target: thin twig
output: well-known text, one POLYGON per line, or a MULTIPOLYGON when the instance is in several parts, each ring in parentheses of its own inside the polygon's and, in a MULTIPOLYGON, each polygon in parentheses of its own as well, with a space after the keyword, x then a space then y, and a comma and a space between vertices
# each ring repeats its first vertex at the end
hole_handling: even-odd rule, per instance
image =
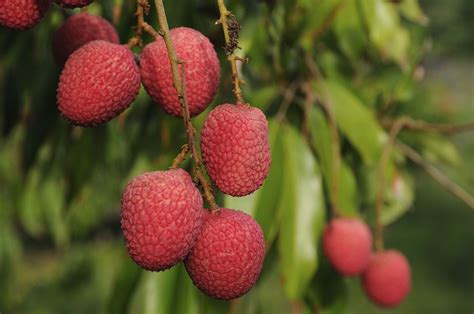
POLYGON ((192 124, 189 111, 185 89, 185 63, 179 60, 171 38, 164 6, 162 0, 155 0, 155 4, 157 11, 158 20, 160 28, 160 35, 162 35, 166 45, 172 71, 173 85, 177 92, 186 131, 187 142, 190 152, 192 160, 193 159, 197 177, 202 186, 205 197, 211 208, 211 211, 217 211, 219 210, 213 194, 211 184, 206 178, 202 170, 202 162, 195 143, 195 130, 192 124), (179 65, 181 65, 181 78, 179 71, 179 65))
POLYGON ((426 172, 446 190, 461 200, 465 203, 472 209, 474 209, 474 197, 461 187, 450 179, 438 169, 433 166, 425 161, 422 156, 409 146, 399 141, 397 141, 396 145, 405 156, 418 165, 426 172))
MULTIPOLYGON (((340 216, 339 199, 339 195, 340 173, 341 163, 340 142, 336 119, 333 111, 331 102, 327 88, 324 82, 323 77, 317 65, 312 58, 310 54, 306 53, 305 56, 305 61, 313 76, 321 86, 321 96, 319 100, 319 103, 325 114, 328 120, 328 125, 330 130, 331 142, 331 184, 330 188, 331 200, 331 208, 335 216, 340 216)), ((306 88, 306 92, 310 94, 314 99, 315 95, 309 82, 306 88)))
MULTIPOLYGON (((464 132, 474 131, 474 122, 471 122, 459 124, 449 124, 431 123, 419 120, 415 120, 410 118, 406 118, 406 123, 404 129, 415 131, 428 132, 448 134, 454 134, 464 132)), ((383 127, 390 128, 392 127, 396 120, 390 119, 382 119, 381 123, 383 127)))
POLYGON ((158 32, 155 31, 153 27, 144 21, 144 16, 149 13, 150 6, 147 0, 137 0, 137 9, 135 14, 137 17, 137 24, 135 32, 135 36, 129 39, 127 45, 131 48, 135 46, 143 46, 142 35, 144 31, 154 38, 158 37, 158 32))
POLYGON ((189 151, 189 147, 188 144, 184 144, 181 149, 180 153, 175 157, 172 163, 171 168, 174 169, 178 168, 181 163, 185 160, 187 155, 189 151))
POLYGON ((226 46, 224 47, 225 53, 229 62, 231 66, 232 76, 234 86, 233 91, 236 97, 237 104, 243 104, 245 103, 240 85, 245 83, 239 76, 237 65, 237 61, 246 62, 248 61, 235 55, 235 49, 239 48, 238 46, 238 42, 240 27, 240 25, 233 14, 229 11, 227 9, 225 5, 224 0, 217 0, 220 14, 220 17, 216 24, 221 24, 223 30, 226 46))
POLYGON ((405 116, 395 121, 390 130, 389 137, 387 141, 384 146, 378 167, 378 184, 379 188, 376 196, 375 213, 375 246, 376 250, 380 251, 384 249, 383 240, 383 225, 381 217, 384 203, 385 199, 385 172, 392 150, 396 138, 398 134, 406 124, 408 120, 405 116))
POLYGON ((324 21, 322 23, 314 32, 314 41, 317 41, 321 36, 332 24, 343 7, 345 3, 344 1, 340 1, 340 2, 336 4, 326 17, 324 21))

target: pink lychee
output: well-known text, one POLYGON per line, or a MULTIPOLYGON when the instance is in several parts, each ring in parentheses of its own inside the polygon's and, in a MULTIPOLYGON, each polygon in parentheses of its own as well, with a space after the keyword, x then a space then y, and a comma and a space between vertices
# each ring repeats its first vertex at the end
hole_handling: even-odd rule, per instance
MULTIPOLYGON (((220 71, 219 60, 211 42, 203 34, 193 29, 184 27, 180 27, 171 30, 170 35, 177 53, 179 59, 184 62, 185 70, 185 86, 190 115, 195 116, 202 112, 212 101, 216 93, 219 82, 220 71)), ((171 68, 165 43, 162 38, 158 38, 156 41, 146 46, 143 50, 140 60, 140 68, 143 84, 146 90, 153 100, 159 104, 165 111, 174 116, 182 116, 178 96, 173 84, 171 68)))
POLYGON ((372 239, 370 230, 366 224, 359 219, 351 218, 334 218, 329 222, 324 231, 323 236, 323 247, 325 255, 336 270, 343 275, 352 276, 360 274, 364 271, 368 264, 371 255, 372 239))
POLYGON ((113 25, 103 18, 99 16, 89 14, 85 12, 81 12, 68 18, 61 27, 56 30, 53 40, 53 50, 56 61, 59 65, 63 65, 66 61, 70 54, 87 43, 96 40, 103 40, 118 44, 119 42, 119 37, 113 25))
POLYGON ((93 0, 56 0, 56 2, 59 6, 67 8, 79 8, 84 7, 89 5, 93 0))
POLYGON ((20 30, 24 30, 32 27, 38 23, 50 6, 50 0, 23 0, 19 1, 15 0, 0 0, 0 26, 4 26, 10 28, 20 30))
POLYGON ((270 151, 268 140, 268 124, 265 116, 260 109, 241 104, 236 105, 224 104, 213 109, 206 119, 201 134, 201 147, 208 174, 222 192, 234 196, 243 196, 252 193, 262 185, 268 173, 271 162, 270 151))
POLYGON ((394 307, 401 303, 411 289, 411 272, 409 264, 404 255, 394 249, 375 253, 371 258, 367 268, 364 272, 362 278, 362 284, 365 292, 370 299, 377 304, 383 307, 394 307))
POLYGON ((104 41, 92 41, 75 51, 68 59, 61 73, 57 94, 57 98, 59 109, 62 115, 76 125, 83 126, 94 126, 110 120, 126 109, 133 101, 138 93, 140 86, 140 74, 133 54, 128 47, 104 41))
POLYGON ((188 273, 195 285, 206 294, 214 298, 227 300, 237 298, 248 292, 255 284, 259 276, 263 263, 265 251, 263 233, 257 222, 250 216, 240 211, 223 208, 218 212, 206 214, 202 227, 195 244, 185 261, 185 266, 188 273))
POLYGON ((201 195, 189 174, 181 169, 145 173, 135 178, 128 184, 123 193, 121 205, 121 224, 129 255, 138 265, 147 270, 158 271, 168 269, 184 259, 194 243, 205 213, 201 195))

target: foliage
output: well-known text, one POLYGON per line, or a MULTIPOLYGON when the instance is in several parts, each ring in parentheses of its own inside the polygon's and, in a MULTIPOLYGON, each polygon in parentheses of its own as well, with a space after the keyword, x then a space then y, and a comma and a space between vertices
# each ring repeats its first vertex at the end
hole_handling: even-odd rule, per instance
MULTIPOLYGON (((209 299, 193 287, 182 266, 163 273, 141 272, 125 253, 119 227, 121 190, 130 178, 145 171, 167 168, 186 140, 181 120, 168 116, 150 101, 143 89, 130 110, 106 125, 90 129, 74 128, 60 118, 55 105, 55 90, 60 69, 54 64, 50 44, 54 31, 70 13, 55 7, 35 29, 20 33, 1 29, 0 37, 0 312, 71 312, 70 302, 77 312, 144 313, 222 313, 230 310, 234 313, 284 313, 297 309, 307 314, 317 309, 322 313, 343 313, 347 303, 347 283, 330 269, 320 251, 319 238, 329 213, 331 180, 332 144, 328 121, 319 104, 326 101, 332 105, 341 139, 342 161, 340 175, 339 203, 342 214, 366 218, 371 224, 377 189, 377 166, 388 134, 379 119, 407 115, 449 122, 450 116, 440 117, 419 81, 420 62, 425 52, 425 17, 416 0, 405 0, 399 5, 385 0, 269 0, 264 1, 232 1, 228 4, 242 25, 239 54, 250 58, 250 63, 242 66, 245 100, 265 111, 270 122, 270 141, 273 161, 270 174, 262 188, 248 197, 240 198, 218 195, 219 204, 251 212, 264 230, 268 253, 260 281, 248 295, 230 304, 209 299), (288 101, 288 90, 308 82, 318 101, 310 104, 306 94, 298 87, 288 101), (64 298, 47 303, 59 293, 64 298), (314 66, 322 73, 316 76, 314 66)), ((400 152, 395 151, 386 170, 388 175, 383 220, 386 224, 394 222, 409 210, 414 198, 413 172, 400 152)), ((210 37, 217 48, 224 46, 221 30, 213 24, 218 17, 217 5, 209 1, 165 1, 170 26, 192 26, 210 37)), ((454 145, 444 137, 407 132, 400 137, 432 161, 456 166, 461 159, 454 145)), ((115 22, 123 43, 133 35, 134 1, 104 0, 94 4, 87 10, 115 22)), ((213 105, 233 101, 229 68, 222 50, 218 49, 222 66, 220 91, 213 105)), ((197 130, 201 128, 209 109, 193 120, 197 130)), ((156 26, 156 17, 152 12, 147 21, 156 26)))

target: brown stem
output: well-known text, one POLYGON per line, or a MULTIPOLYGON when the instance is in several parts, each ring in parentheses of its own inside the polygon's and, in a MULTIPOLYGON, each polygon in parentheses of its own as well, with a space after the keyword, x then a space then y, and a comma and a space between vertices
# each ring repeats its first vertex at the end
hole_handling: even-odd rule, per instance
POLYGON ((408 118, 403 117, 395 121, 390 130, 389 137, 387 141, 384 146, 382 154, 379 162, 378 171, 378 184, 379 186, 376 198, 375 211, 375 246, 376 250, 380 251, 384 249, 383 240, 383 224, 381 218, 385 197, 385 172, 392 150, 395 140, 398 134, 406 124, 408 120, 408 118))
POLYGON ((137 17, 137 24, 135 32, 135 36, 129 39, 127 45, 131 48, 135 46, 143 46, 142 35, 144 31, 150 35, 155 38, 158 36, 158 32, 153 29, 153 27, 144 21, 144 15, 148 14, 150 6, 147 0, 137 0, 137 9, 135 14, 137 17))
POLYGON ((444 174, 439 170, 430 164, 425 161, 422 156, 413 149, 407 145, 399 141, 396 144, 397 146, 404 155, 419 166, 444 188, 444 189, 463 201, 465 203, 472 209, 474 209, 474 197, 457 184, 451 180, 444 174))
POLYGON ((233 14, 229 11, 227 9, 225 5, 224 0, 217 0, 220 14, 220 19, 215 23, 221 23, 223 31, 226 45, 224 48, 227 58, 231 65, 232 77, 234 86, 233 90, 238 104, 243 104, 245 103, 240 85, 245 83, 239 76, 237 65, 237 61, 246 62, 246 59, 243 59, 235 55, 235 49, 238 48, 238 40, 240 28, 240 25, 233 14))
MULTIPOLYGON (((331 199, 331 206, 334 216, 340 216, 339 201, 339 186, 341 162, 340 143, 336 120, 327 88, 324 82, 323 77, 317 65, 312 58, 310 54, 305 54, 305 59, 309 69, 314 77, 320 83, 322 97, 319 97, 319 103, 325 113, 328 120, 328 125, 330 130, 331 142, 331 154, 332 158, 331 163, 331 185, 330 189, 331 199)), ((310 83, 308 83, 305 89, 308 94, 315 98, 314 92, 310 83)))
POLYGON ((174 169, 178 168, 181 163, 185 160, 187 155, 189 151, 189 147, 188 144, 184 144, 181 149, 180 153, 175 157, 172 163, 171 168, 174 169))
POLYGON ((170 36, 170 32, 164 6, 162 0, 155 0, 155 5, 157 10, 158 20, 160 28, 160 35, 162 35, 166 45, 172 71, 173 85, 177 92, 186 131, 187 142, 190 152, 192 160, 193 159, 196 171, 196 175, 203 188, 204 195, 212 211, 218 211, 218 206, 213 195, 211 185, 204 175, 201 167, 202 163, 199 153, 197 150, 195 142, 195 130, 191 121, 185 88, 185 63, 179 60, 177 54, 170 36), (179 65, 181 65, 181 78, 179 71, 179 65))
MULTIPOLYGON (((459 124, 449 124, 429 123, 424 121, 411 119, 412 118, 406 118, 406 123, 404 128, 408 130, 425 132, 429 132, 449 134, 454 134, 464 132, 474 131, 474 122, 471 122, 459 124)), ((382 119, 381 122, 382 126, 388 128, 392 127, 396 120, 390 119, 382 119)))
POLYGON ((284 87, 286 88, 284 92, 283 93, 283 98, 279 106, 278 112, 277 113, 275 117, 279 122, 283 121, 290 106, 294 98, 297 87, 296 83, 289 84, 291 85, 284 87))
POLYGON ((323 35, 326 30, 330 28, 330 27, 345 4, 344 1, 341 1, 337 4, 336 4, 319 27, 314 31, 314 41, 316 41, 323 35))

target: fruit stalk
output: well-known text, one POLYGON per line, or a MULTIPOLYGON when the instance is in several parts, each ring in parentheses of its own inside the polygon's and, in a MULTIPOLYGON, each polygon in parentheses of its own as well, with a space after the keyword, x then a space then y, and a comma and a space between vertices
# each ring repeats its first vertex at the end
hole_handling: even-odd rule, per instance
POLYGON ((160 34, 164 39, 167 49, 172 71, 173 85, 177 92, 181 108, 184 123, 186 131, 187 142, 191 157, 193 159, 196 172, 196 176, 203 187, 204 195, 212 211, 218 211, 218 206, 215 200, 210 183, 206 178, 202 170, 202 162, 195 143, 195 131, 190 116, 189 107, 187 101, 184 80, 185 82, 185 65, 178 57, 170 36, 170 32, 164 7, 163 0, 155 0, 155 4, 157 11, 158 21, 160 28, 160 34), (181 77, 179 71, 179 65, 181 65, 181 77))
POLYGON ((132 38, 130 38, 127 44, 130 48, 136 46, 143 46, 142 39, 142 35, 144 31, 154 38, 155 38, 159 35, 157 31, 149 24, 144 20, 144 15, 148 13, 149 9, 149 5, 148 0, 137 0, 137 9, 135 14, 137 17, 137 24, 135 34, 132 38))
POLYGON ((231 66, 232 76, 234 86, 233 91, 235 95, 237 100, 236 104, 243 104, 245 103, 240 85, 242 83, 245 83, 240 79, 237 67, 237 60, 244 62, 246 61, 235 55, 234 51, 238 46, 238 33, 240 29, 240 26, 235 17, 230 11, 228 11, 225 5, 224 0, 218 0, 218 5, 220 14, 220 18, 216 23, 222 25, 226 46, 224 47, 225 53, 229 62, 231 66))

